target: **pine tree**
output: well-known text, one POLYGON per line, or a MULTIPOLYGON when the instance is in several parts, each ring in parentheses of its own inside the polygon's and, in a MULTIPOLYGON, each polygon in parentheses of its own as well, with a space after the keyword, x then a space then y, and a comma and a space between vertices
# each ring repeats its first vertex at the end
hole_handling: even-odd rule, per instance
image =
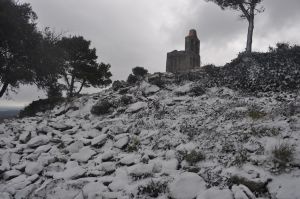
POLYGON ((11 89, 19 87, 20 84, 34 83, 35 69, 35 61, 33 58, 42 35, 37 31, 35 21, 37 18, 36 14, 33 12, 29 4, 21 4, 11 0, 0 0, 0 99, 10 87, 11 89))
POLYGON ((252 51, 252 44, 254 28, 254 19, 256 14, 264 11, 264 10, 263 6, 258 8, 258 4, 259 4, 264 0, 207 0, 205 1, 210 1, 215 3, 221 7, 221 9, 231 9, 240 11, 241 13, 240 17, 244 19, 247 19, 248 23, 248 32, 247 36, 246 53, 251 53, 252 51))
POLYGON ((62 76, 66 84, 67 92, 68 96, 71 97, 75 95, 80 93, 84 87, 91 87, 89 86, 98 87, 108 86, 111 82, 110 78, 112 75, 109 70, 111 65, 102 63, 97 63, 97 57, 95 48, 90 48, 91 42, 86 40, 81 36, 73 36, 71 37, 63 37, 59 44, 64 53, 63 69, 62 76))

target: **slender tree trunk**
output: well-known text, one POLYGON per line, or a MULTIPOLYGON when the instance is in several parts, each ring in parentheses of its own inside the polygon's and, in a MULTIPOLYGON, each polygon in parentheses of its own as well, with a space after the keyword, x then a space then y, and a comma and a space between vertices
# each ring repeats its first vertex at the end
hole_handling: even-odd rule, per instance
POLYGON ((72 76, 69 89, 69 97, 73 97, 74 86, 75 78, 76 77, 72 76))
POLYGON ((2 87, 0 91, 0 98, 3 96, 7 89, 9 85, 10 84, 5 82, 2 87))
POLYGON ((253 39, 254 27, 254 11, 255 10, 251 11, 248 21, 249 22, 248 31, 247 38, 246 53, 251 53, 252 51, 252 43, 253 39))
POLYGON ((87 80, 83 80, 82 84, 81 84, 80 88, 77 92, 78 95, 80 92, 81 92, 86 81, 87 80))

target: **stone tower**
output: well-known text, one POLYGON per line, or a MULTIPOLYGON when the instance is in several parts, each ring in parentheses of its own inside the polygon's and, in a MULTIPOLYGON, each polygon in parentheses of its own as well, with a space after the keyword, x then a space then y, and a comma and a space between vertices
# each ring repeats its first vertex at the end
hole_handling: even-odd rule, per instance
POLYGON ((176 73, 181 72, 185 72, 200 67, 200 41, 197 36, 196 30, 193 29, 189 31, 189 35, 185 37, 185 51, 178 51, 176 50, 168 53, 167 56, 166 71, 169 72, 176 73))

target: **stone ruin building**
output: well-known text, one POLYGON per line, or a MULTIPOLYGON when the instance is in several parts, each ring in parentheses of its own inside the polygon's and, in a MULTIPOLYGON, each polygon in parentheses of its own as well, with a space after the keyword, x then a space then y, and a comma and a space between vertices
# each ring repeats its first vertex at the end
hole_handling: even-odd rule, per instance
POLYGON ((200 67, 200 40, 198 39, 196 30, 193 29, 189 31, 189 35, 185 37, 185 51, 179 51, 175 50, 171 52, 167 53, 166 72, 176 73, 189 71, 200 67))

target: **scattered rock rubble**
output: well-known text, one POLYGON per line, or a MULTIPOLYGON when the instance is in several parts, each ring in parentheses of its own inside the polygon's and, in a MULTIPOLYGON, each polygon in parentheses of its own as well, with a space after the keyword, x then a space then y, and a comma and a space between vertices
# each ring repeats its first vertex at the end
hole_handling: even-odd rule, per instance
MULTIPOLYGON (((0 125, 0 175, 0 198, 7 199, 34 198, 93 199, 97 198, 114 199, 138 198, 185 199, 300 199, 300 173, 300 130, 299 93, 265 93, 247 94, 225 88, 209 88, 200 96, 189 95, 193 87, 197 87, 197 82, 185 82, 178 84, 169 81, 163 88, 146 82, 122 88, 121 95, 117 89, 107 89, 98 94, 83 96, 73 101, 72 105, 78 107, 60 114, 67 106, 61 105, 51 111, 34 117, 6 121, 0 125), (293 159, 281 170, 273 160, 272 149, 281 142, 288 143, 295 148, 293 159), (93 105, 99 106, 103 101, 108 102, 100 108, 103 113, 96 115, 90 113, 93 105), (198 159, 190 154, 203 154, 202 159, 198 159), (124 101, 124 91, 131 100, 124 101), (288 109, 292 104, 296 109, 288 109)), ((160 79, 171 79, 173 75, 167 74, 160 79)))

